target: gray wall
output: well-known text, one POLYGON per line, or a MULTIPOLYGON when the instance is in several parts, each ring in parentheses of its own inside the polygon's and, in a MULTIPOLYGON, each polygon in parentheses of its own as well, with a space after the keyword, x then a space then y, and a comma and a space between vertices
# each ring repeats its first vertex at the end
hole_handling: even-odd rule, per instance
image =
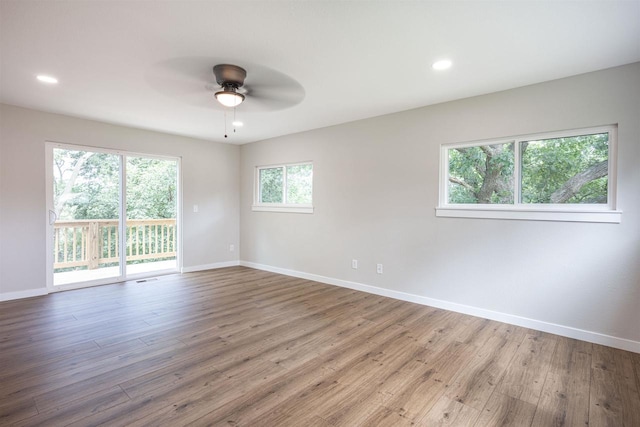
POLYGON ((548 323, 561 326, 565 332, 573 328, 624 339, 640 343, 640 64, 635 64, 550 82, 268 140, 241 146, 241 260, 258 264, 378 287, 506 315, 512 320, 521 317, 533 320, 538 326, 548 323), (623 211, 622 224, 607 224, 449 218, 436 218, 434 210, 438 202, 438 164, 440 144, 610 124, 619 123, 618 207, 623 211), (314 214, 251 212, 255 165, 313 160, 314 164, 314 214), (375 263, 384 263, 384 275, 375 274, 375 263), (351 258, 359 259, 359 270, 351 270, 351 258))
POLYGON ((190 268, 224 262, 237 261, 238 252, 228 252, 229 243, 237 244, 239 236, 239 148, 236 146, 129 128, 5 105, 0 106, 0 295, 46 288, 46 261, 45 238, 46 234, 45 163, 45 141, 50 141, 132 151, 140 153, 168 155, 182 158, 183 218, 183 267, 190 268), (193 213, 193 204, 199 204, 199 213, 193 213))

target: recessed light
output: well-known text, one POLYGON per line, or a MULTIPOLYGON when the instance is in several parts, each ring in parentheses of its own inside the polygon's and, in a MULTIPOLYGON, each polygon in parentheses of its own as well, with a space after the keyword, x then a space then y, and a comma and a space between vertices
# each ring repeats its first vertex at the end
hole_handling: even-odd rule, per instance
POLYGON ((233 120, 232 125, 236 127, 241 127, 243 126, 243 122, 239 121, 234 121, 233 120))
POLYGON ((37 78, 40 82, 51 84, 57 84, 58 82, 58 80, 54 77, 46 75, 38 75, 37 78))
POLYGON ((452 65, 452 61, 447 59, 443 59, 443 60, 436 61, 436 62, 432 64, 432 68, 435 70, 445 70, 451 67, 452 65))

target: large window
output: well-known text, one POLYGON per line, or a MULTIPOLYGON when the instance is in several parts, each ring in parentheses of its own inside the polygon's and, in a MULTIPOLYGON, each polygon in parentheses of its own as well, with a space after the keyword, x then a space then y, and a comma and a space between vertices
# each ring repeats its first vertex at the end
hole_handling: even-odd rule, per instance
POLYGON ((312 163, 306 162, 302 163, 267 166, 256 167, 256 178, 253 210, 270 211, 281 211, 303 213, 313 213, 312 199, 313 167, 312 163))
POLYGON ((615 205, 615 170, 616 126, 603 127, 508 138, 500 140, 443 145, 441 151, 440 201, 437 211, 437 216, 579 221, 604 222, 620 222, 620 214, 615 205))

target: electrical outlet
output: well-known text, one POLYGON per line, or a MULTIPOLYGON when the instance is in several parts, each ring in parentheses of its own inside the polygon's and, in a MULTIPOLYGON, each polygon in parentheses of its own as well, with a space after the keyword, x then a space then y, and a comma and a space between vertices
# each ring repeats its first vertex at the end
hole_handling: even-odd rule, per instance
POLYGON ((229 246, 229 250, 230 252, 234 252, 235 250, 235 246, 234 244, 230 244, 229 246))
POLYGON ((353 259, 352 262, 352 269, 358 269, 358 261, 357 259, 353 259))
POLYGON ((377 270, 376 268, 377 274, 383 274, 383 264, 377 264, 377 270))

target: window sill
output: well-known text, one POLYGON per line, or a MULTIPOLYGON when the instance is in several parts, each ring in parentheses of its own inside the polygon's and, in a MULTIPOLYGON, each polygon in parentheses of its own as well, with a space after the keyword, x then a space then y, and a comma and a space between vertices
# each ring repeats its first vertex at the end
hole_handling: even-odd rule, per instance
POLYGON ((555 210, 533 209, 523 209, 504 207, 493 208, 481 207, 436 207, 436 217, 476 218, 491 219, 549 221, 581 222, 604 223, 621 223, 622 211, 612 210, 555 210))
POLYGON ((252 211, 273 212, 303 213, 308 214, 312 214, 314 210, 313 206, 274 206, 256 205, 252 205, 252 211))

